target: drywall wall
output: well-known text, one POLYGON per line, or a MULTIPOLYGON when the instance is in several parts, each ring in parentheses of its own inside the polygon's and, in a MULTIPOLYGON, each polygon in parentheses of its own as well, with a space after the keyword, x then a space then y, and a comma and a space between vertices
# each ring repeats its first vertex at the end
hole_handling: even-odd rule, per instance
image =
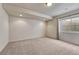
POLYGON ((7 45, 9 37, 9 27, 8 20, 8 16, 2 7, 2 4, 0 4, 0 53, 6 45, 7 45))
POLYGON ((54 18, 52 20, 47 22, 47 36, 52 38, 57 39, 57 20, 58 19, 54 18))
POLYGON ((10 16, 10 42, 15 41, 23 40, 28 39, 32 39, 42 37, 46 36, 45 35, 45 22, 43 21, 30 19, 24 18, 22 18, 10 16))

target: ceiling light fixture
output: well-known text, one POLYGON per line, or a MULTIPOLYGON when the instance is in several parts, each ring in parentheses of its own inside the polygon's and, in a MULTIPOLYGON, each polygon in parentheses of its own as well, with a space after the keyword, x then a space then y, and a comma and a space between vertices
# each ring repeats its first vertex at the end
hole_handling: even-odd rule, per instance
POLYGON ((52 6, 52 3, 45 3, 45 5, 49 7, 50 6, 52 6))
POLYGON ((68 20, 64 20, 67 21, 71 21, 71 19, 66 19, 68 20))
POLYGON ((21 13, 19 16, 23 16, 21 13))

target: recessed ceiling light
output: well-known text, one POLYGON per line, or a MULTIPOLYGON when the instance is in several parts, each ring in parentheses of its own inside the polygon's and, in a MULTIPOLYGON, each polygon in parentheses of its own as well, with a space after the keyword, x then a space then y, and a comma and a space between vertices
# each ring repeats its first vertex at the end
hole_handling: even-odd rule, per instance
POLYGON ((71 21, 71 19, 66 19, 68 20, 64 20, 67 21, 71 21))
POLYGON ((23 16, 21 13, 19 16, 23 16))

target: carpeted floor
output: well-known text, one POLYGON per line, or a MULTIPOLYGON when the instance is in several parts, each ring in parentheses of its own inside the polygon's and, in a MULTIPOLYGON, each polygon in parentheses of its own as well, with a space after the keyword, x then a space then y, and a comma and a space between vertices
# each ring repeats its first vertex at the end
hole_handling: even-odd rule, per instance
POLYGON ((48 38, 41 38, 39 39, 32 39, 20 41, 9 43, 5 48, 0 54, 3 55, 78 55, 79 53, 79 47, 68 43, 66 43, 62 41, 57 40, 48 38))

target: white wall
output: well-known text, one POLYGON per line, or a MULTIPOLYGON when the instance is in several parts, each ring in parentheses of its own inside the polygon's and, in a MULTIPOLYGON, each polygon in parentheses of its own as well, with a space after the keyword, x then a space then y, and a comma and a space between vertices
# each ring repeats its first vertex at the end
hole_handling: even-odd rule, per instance
POLYGON ((15 41, 23 40, 28 39, 30 39, 42 37, 45 35, 45 22, 44 21, 36 20, 29 19, 16 17, 10 16, 10 42, 15 41))
POLYGON ((8 24, 9 26, 8 21, 8 16, 2 7, 2 4, 0 4, 0 53, 6 45, 7 45, 9 37, 9 27, 8 24))
POLYGON ((57 19, 55 18, 52 20, 47 22, 47 36, 51 38, 57 39, 57 19))

